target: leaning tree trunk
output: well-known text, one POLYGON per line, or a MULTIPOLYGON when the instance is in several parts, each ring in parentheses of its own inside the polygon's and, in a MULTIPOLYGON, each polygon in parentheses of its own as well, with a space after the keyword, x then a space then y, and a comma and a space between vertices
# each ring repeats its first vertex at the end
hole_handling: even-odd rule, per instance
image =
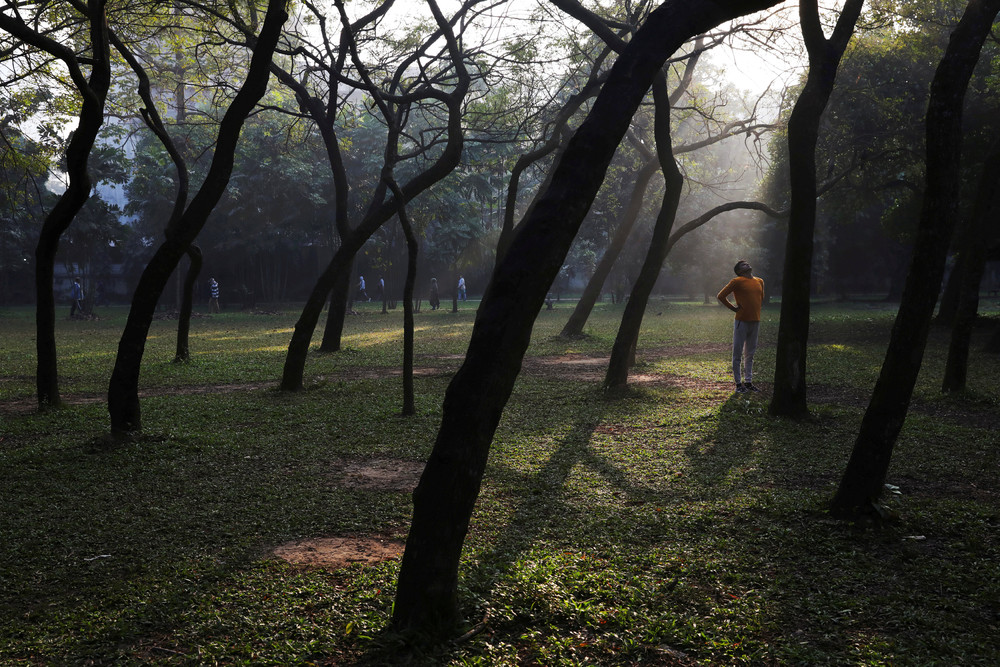
MULTIPOLYGON (((313 287, 296 324, 287 350, 280 387, 284 391, 297 391, 302 389, 305 361, 310 344, 311 338, 331 287, 349 284, 351 267, 356 250, 342 244, 313 287)), ((336 294, 346 295, 346 291, 334 289, 334 296, 330 304, 331 315, 335 308, 346 314, 346 302, 339 307, 335 302, 336 294)))
POLYGON ((926 120, 926 186, 911 266, 883 365, 846 469, 831 504, 831 512, 834 516, 850 518, 869 513, 881 495, 893 448, 904 422, 925 349, 931 319, 943 276, 948 248, 958 214, 962 134, 962 110, 965 93, 985 39, 1000 8, 1000 0, 971 0, 950 41, 933 79, 926 120))
MULTIPOLYGON (((960 308, 960 301, 966 274, 970 269, 975 270, 970 264, 970 254, 967 250, 968 245, 964 243, 962 250, 957 254, 953 268, 945 283, 941 296, 935 323, 939 325, 949 327, 954 325, 960 308)), ((975 234, 972 224, 965 234, 958 232, 958 238, 967 239, 975 234)))
POLYGON ((788 123, 788 140, 791 198, 782 285, 780 320, 777 341, 773 395, 769 408, 770 415, 800 418, 808 414, 806 399, 806 361, 809 326, 811 282, 817 189, 815 154, 820 120, 833 88, 840 60, 852 34, 864 0, 848 0, 845 4, 831 38, 825 39, 816 0, 804 0, 799 4, 803 37, 809 54, 809 72, 805 86, 796 103, 788 123))
POLYGON ((175 357, 173 362, 178 363, 188 361, 190 357, 189 344, 190 321, 193 308, 193 291, 203 265, 202 253, 199 247, 192 244, 187 248, 187 253, 190 263, 185 276, 181 306, 179 314, 175 357))
POLYGON ((612 350, 603 387, 608 390, 621 389, 627 385, 628 371, 633 364, 639 331, 648 300, 662 267, 680 199, 683 181, 672 152, 670 130, 670 107, 667 94, 665 75, 661 74, 656 77, 653 86, 655 109, 655 143, 665 182, 664 192, 649 248, 638 277, 632 288, 612 350))
POLYGON ((961 391, 965 390, 970 341, 978 310, 980 286, 986 263, 986 236, 989 223, 1000 210, 1000 140, 995 140, 985 158, 967 235, 963 242, 962 255, 966 257, 958 303, 955 314, 942 387, 943 392, 961 391))
POLYGON ((354 259, 353 255, 344 259, 346 263, 346 270, 337 267, 332 274, 336 277, 331 288, 328 314, 323 336, 321 341, 320 352, 336 352, 341 349, 343 329, 351 298, 350 274, 354 259))
POLYGON ((0 27, 18 38, 64 61, 75 86, 82 96, 82 104, 78 123, 66 151, 66 169, 70 184, 44 220, 35 251, 36 331, 36 390, 39 407, 58 406, 61 402, 58 389, 57 354, 55 336, 55 298, 53 285, 55 258, 61 237, 89 197, 91 184, 87 169, 88 158, 103 122, 105 102, 111 79, 108 32, 105 20, 105 1, 92 0, 86 4, 90 27, 91 55, 91 72, 89 82, 79 68, 75 54, 68 48, 32 30, 17 19, 0 16, 0 27))
POLYGON ((269 0, 268 7, 244 83, 221 121, 214 156, 203 184, 183 214, 171 222, 166 231, 165 239, 143 271, 135 291, 127 322, 120 340, 115 365, 109 382, 108 401, 112 435, 125 436, 141 430, 141 412, 138 397, 139 373, 147 335, 157 303, 170 277, 180 260, 200 231, 227 187, 231 173, 237 144, 244 122, 266 91, 271 59, 287 16, 285 9, 286 0, 269 0))
POLYGON ((451 382, 445 396, 441 426, 429 460, 414 495, 414 513, 398 580, 392 623, 395 628, 438 636, 447 634, 459 620, 457 598, 459 558, 483 476, 492 439, 511 392, 531 336, 532 325, 599 188, 615 150, 645 94, 667 57, 689 39, 731 18, 776 4, 776 0, 669 0, 652 12, 613 66, 605 86, 559 160, 549 187, 519 228, 483 296, 464 363, 451 382))
POLYGON ((581 335, 588 318, 601 294, 605 283, 617 259, 624 247, 641 210, 647 187, 652 177, 660 166, 656 159, 650 159, 638 172, 629 203, 619 223, 616 233, 584 289, 576 306, 560 334, 564 337, 573 337, 581 335))

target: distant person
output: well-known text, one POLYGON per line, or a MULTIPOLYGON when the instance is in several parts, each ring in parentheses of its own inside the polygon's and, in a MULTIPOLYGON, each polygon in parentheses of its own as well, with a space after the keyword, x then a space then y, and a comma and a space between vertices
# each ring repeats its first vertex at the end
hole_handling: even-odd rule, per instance
POLYGON ((466 285, 464 277, 460 275, 458 282, 458 299, 462 301, 466 301, 466 285))
POLYGON ((84 293, 79 278, 74 278, 73 284, 71 288, 71 308, 70 317, 74 317, 78 310, 81 317, 84 313, 83 305, 84 293))
POLYGON ((384 278, 380 277, 377 286, 377 294, 376 301, 384 301, 385 291, 385 287, 384 278))
POLYGON ((432 310, 436 310, 440 305, 440 297, 438 284, 436 278, 431 278, 429 300, 432 310))
POLYGON ((764 295, 764 281, 760 278, 752 275, 752 267, 747 260, 739 260, 734 267, 735 277, 718 293, 717 298, 720 302, 735 313, 732 356, 733 372, 737 393, 760 391, 752 382, 753 363, 754 355, 757 345, 762 303, 764 295), (732 293, 737 303, 733 304, 728 297, 732 293), (744 372, 741 379, 741 361, 744 372))
POLYGON ((210 290, 209 309, 211 313, 219 313, 220 311, 219 301, 220 287, 218 282, 213 278, 210 279, 209 286, 210 290))
POLYGON ((357 286, 358 292, 358 299, 361 300, 368 301, 372 300, 368 297, 366 290, 366 283, 363 275, 359 275, 359 281, 357 286))

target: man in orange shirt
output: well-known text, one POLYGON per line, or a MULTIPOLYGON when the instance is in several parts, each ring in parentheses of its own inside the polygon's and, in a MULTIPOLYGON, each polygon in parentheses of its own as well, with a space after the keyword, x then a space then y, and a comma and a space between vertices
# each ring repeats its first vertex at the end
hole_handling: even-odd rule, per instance
POLYGON ((717 298, 720 302, 735 313, 733 344, 733 371, 737 393, 760 390, 752 384, 753 357, 757 346, 761 309, 764 293, 764 280, 752 275, 752 267, 747 260, 739 260, 734 267, 735 277, 718 293, 717 298), (727 298, 732 293, 736 300, 735 305, 727 298), (741 382, 741 363, 744 371, 741 382))

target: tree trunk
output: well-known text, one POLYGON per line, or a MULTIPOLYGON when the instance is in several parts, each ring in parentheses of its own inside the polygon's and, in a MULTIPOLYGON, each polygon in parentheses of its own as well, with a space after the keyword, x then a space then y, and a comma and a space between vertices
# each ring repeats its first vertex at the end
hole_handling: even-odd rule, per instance
MULTIPOLYGON (((970 268, 970 257, 963 242, 963 249, 956 256, 952 271, 945 282, 945 286, 940 298, 940 302, 935 323, 944 326, 953 326, 959 311, 965 274, 970 268)), ((960 231, 957 237, 964 240, 972 237, 975 233, 971 228, 963 235, 960 231)), ((973 223, 970 227, 974 227, 973 223)))
POLYGON ((884 362, 846 469, 830 506, 833 516, 851 518, 868 513, 881 495, 893 448, 904 422, 923 356, 937 295, 941 285, 948 247, 957 217, 962 137, 962 111, 965 92, 985 39, 1000 8, 1000 0, 971 0, 960 22, 952 34, 948 47, 933 79, 926 121, 926 188, 910 270, 884 362))
MULTIPOLYGON (((402 414, 407 417, 415 414, 415 398, 413 378, 414 342, 413 295, 417 277, 418 243, 410 222, 406 213, 405 206, 401 205, 399 211, 399 218, 406 239, 407 251, 407 271, 404 286, 403 302, 404 316, 403 384, 403 397, 402 414)), ((397 198, 402 202, 402 196, 394 182, 391 186, 397 198)))
POLYGON ((176 363, 188 361, 190 357, 189 350, 189 337, 190 323, 193 304, 193 291, 203 265, 202 254, 199 247, 193 244, 188 247, 187 252, 190 262, 188 270, 185 276, 181 307, 179 312, 176 349, 174 361, 176 363))
MULTIPOLYGON (((346 303, 337 305, 337 294, 346 296, 347 290, 339 288, 345 284, 349 288, 351 266, 356 249, 341 246, 315 284, 295 326, 287 352, 280 387, 284 391, 297 391, 302 389, 304 366, 312 335, 332 284, 334 287, 328 317, 332 317, 335 309, 340 311, 342 317, 346 310, 346 303)), ((337 345, 339 350, 339 335, 337 335, 337 345)))
POLYGON ((571 315, 560 334, 564 337, 580 336, 594 306, 602 293, 604 285, 619 255, 624 248, 630 233, 641 210, 648 183, 659 167, 659 163, 655 158, 645 164, 637 175, 628 207, 623 214, 611 243, 599 262, 571 315))
POLYGON ((607 82, 555 167, 553 179, 529 216, 522 222, 483 296, 464 363, 451 382, 445 396, 441 425, 429 460, 414 495, 413 519, 400 570, 392 620, 394 628, 434 636, 447 635, 459 620, 457 594, 459 558, 483 476, 492 438, 511 392, 530 339, 533 322, 605 175, 609 163, 632 117, 665 59, 693 35, 699 34, 728 19, 776 4, 776 0, 669 0, 652 12, 613 66, 607 82))
POLYGON ((345 320, 349 307, 349 302, 352 298, 350 276, 354 258, 354 254, 342 260, 347 263, 345 270, 335 269, 332 275, 337 276, 330 291, 330 302, 324 334, 319 348, 321 352, 335 352, 341 350, 342 336, 345 320))
POLYGON ((168 226, 165 239, 142 273, 134 295, 127 322, 119 343, 118 351, 108 390, 108 405, 113 436, 125 436, 141 430, 141 414, 138 393, 139 372, 147 335, 157 303, 180 259, 197 236, 228 185, 232 169, 237 142, 244 122, 266 91, 271 59, 287 15, 284 0, 269 0, 266 16, 254 50, 246 80, 221 121, 213 159, 203 184, 184 213, 168 226))
POLYGON ((817 189, 815 154, 820 120, 833 88, 839 63, 852 33, 863 4, 863 0, 848 0, 845 4, 831 38, 825 39, 820 21, 816 0, 804 0, 799 4, 803 36, 809 53, 809 72, 805 86, 796 103, 788 123, 788 140, 791 199, 783 274, 780 319, 777 341, 773 396, 768 411, 773 416, 801 418, 808 414, 806 399, 806 362, 809 327, 811 280, 817 189))
POLYGON ((995 140, 984 160, 977 193, 961 255, 966 257, 958 303, 955 314, 942 387, 943 393, 965 390, 970 341, 978 310, 980 286, 985 269, 987 244, 986 236, 990 221, 1000 212, 1000 140, 995 140))
POLYGON ((627 384, 629 368, 634 365, 639 331, 648 300, 662 267, 680 199, 683 181, 672 152, 670 130, 670 108, 666 86, 666 77, 661 72, 654 81, 653 88, 655 107, 655 142, 659 161, 665 181, 664 192, 647 255, 624 309, 622 320, 612 350, 604 383, 605 390, 623 389, 627 384))
POLYGON ((85 79, 77 64, 75 55, 63 46, 28 29, 24 24, 5 19, 2 27, 15 36, 63 60, 70 70, 73 82, 83 98, 78 124, 67 148, 66 165, 69 185, 43 222, 35 252, 36 328, 36 388, 38 404, 43 408, 62 404, 58 389, 57 354, 55 336, 55 297, 53 289, 55 258, 61 237, 90 196, 91 184, 87 169, 88 158, 103 122, 105 101, 110 84, 110 60, 108 35, 105 19, 105 1, 91 0, 87 5, 92 53, 90 80, 85 79))

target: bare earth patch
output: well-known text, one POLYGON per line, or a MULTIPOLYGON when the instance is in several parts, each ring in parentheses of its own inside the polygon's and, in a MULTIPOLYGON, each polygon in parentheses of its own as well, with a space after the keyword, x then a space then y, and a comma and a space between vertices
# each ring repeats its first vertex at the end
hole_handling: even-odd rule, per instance
POLYGON ((312 568, 333 569, 342 568, 355 563, 370 564, 397 558, 402 554, 404 545, 402 541, 384 537, 370 536, 358 537, 325 537, 294 541, 279 546, 272 551, 275 556, 291 564, 312 568))
POLYGON ((400 459, 381 458, 366 460, 342 460, 334 462, 330 476, 336 485, 346 488, 353 488, 411 492, 415 489, 425 466, 425 462, 400 459))
MULTIPOLYGON (((404 543, 400 540, 384 536, 345 536, 341 537, 320 537, 294 541, 279 546, 273 550, 274 556, 294 565, 312 568, 337 569, 354 563, 371 564, 397 558, 402 554, 404 543)), ((330 478, 338 487, 411 492, 416 486, 424 467, 424 462, 400 459, 380 458, 367 460, 338 460, 333 463, 330 478)))

